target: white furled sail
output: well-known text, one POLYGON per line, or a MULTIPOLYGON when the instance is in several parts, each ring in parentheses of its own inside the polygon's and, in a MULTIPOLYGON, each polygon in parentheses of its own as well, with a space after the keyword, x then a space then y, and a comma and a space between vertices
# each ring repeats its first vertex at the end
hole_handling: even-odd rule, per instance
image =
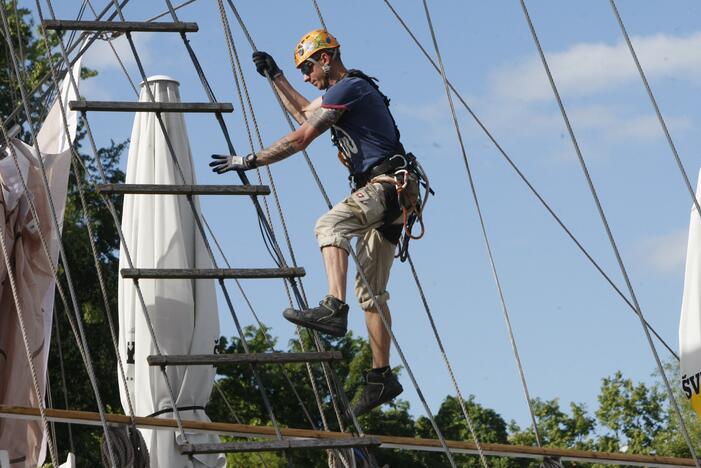
MULTIPOLYGON (((679 333, 681 378, 682 390, 696 413, 701 419, 701 219, 696 206, 692 205, 690 220, 686 262, 685 276, 679 333)), ((696 194, 697 200, 701 195, 701 173, 700 171, 696 194)))
MULTIPOLYGON (((209 421, 204 409, 209 400, 216 370, 211 366, 168 366, 166 370, 176 401, 171 400, 161 368, 148 366, 147 356, 157 354, 133 280, 119 278, 119 350, 127 376, 129 393, 136 416, 156 415, 164 419, 174 419, 173 406, 198 409, 183 409, 179 413, 184 420, 209 421)), ((213 268, 203 241, 197 230, 192 210, 185 197, 172 195, 125 195, 121 225, 134 268, 213 268)), ((149 280, 139 280, 139 283, 160 351, 163 355, 212 354, 219 336, 218 311, 213 280, 168 279, 149 280)), ((185 180, 181 176, 169 151, 166 140, 154 113, 137 113, 133 127, 127 164, 126 184, 197 184, 183 114, 163 113, 162 117, 185 180)), ((219 454, 197 455, 192 458, 180 455, 176 444, 184 442, 176 432, 159 430, 141 430, 149 450, 151 467, 225 466, 225 457, 219 454)), ((178 83, 170 78, 159 76, 149 78, 149 86, 157 102, 180 102, 178 83)), ((187 433, 189 443, 218 443, 216 435, 187 433)), ((120 381, 120 396, 125 413, 129 410, 127 395, 120 381)), ((120 269, 129 267, 123 246, 120 252, 120 269)), ((149 102, 146 85, 142 84, 140 102, 149 102)))
MULTIPOLYGON (((68 109, 68 101, 76 99, 77 94, 66 76, 61 87, 61 100, 68 123, 68 132, 64 124, 60 103, 56 98, 38 134, 36 147, 31 147, 17 139, 12 139, 10 143, 17 158, 17 166, 8 146, 3 152, 0 162, 0 220, 11 260, 31 353, 41 393, 45 394, 48 357, 51 338, 55 283, 51 267, 56 267, 59 254, 60 233, 54 227, 51 211, 38 160, 40 153, 45 168, 54 209, 60 226, 64 213, 71 156, 71 145, 75 138, 77 126, 77 114, 68 109), (40 219, 34 220, 23 186, 22 179, 30 191, 40 219), (52 257, 49 261, 41 244, 40 231, 46 241, 52 257)), ((38 406, 23 341, 20 332, 18 316, 4 260, 0 262, 0 405, 32 407, 38 406)), ((0 419, 0 449, 8 450, 11 464, 23 460, 22 466, 42 465, 46 454, 46 436, 40 421, 13 419, 0 419)), ((79 79, 80 63, 79 59, 73 68, 74 75, 79 79)))

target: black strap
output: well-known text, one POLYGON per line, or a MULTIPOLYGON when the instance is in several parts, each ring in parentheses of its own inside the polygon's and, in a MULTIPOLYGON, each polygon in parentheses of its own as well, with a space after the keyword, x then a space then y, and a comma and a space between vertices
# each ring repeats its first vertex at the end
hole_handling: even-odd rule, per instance
MULTIPOLYGON (((379 79, 372 77, 357 69, 350 69, 344 77, 356 77, 364 80, 371 85, 376 92, 380 95, 386 107, 393 124, 394 129, 397 141, 397 146, 395 149, 395 153, 400 154, 405 154, 404 148, 400 140, 401 135, 392 113, 389 108, 390 100, 385 94, 381 92, 377 83, 379 79)), ((331 127, 332 142, 338 149, 345 158, 346 156, 342 148, 340 145, 338 135, 335 129, 331 127)), ((351 170, 350 161, 346 161, 349 171, 351 170)))
MULTIPOLYGON (((166 408, 148 415, 147 417, 156 417, 163 414, 171 413, 175 410, 172 408, 166 408)), ((177 407, 178 411, 200 410, 204 411, 206 409, 202 406, 186 406, 184 407, 177 407)))

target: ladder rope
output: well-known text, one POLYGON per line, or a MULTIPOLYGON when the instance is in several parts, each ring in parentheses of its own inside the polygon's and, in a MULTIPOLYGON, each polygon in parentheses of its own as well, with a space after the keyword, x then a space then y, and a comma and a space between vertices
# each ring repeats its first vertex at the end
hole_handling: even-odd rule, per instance
POLYGON ((615 16, 637 69, 665 136, 678 168, 682 176, 685 185, 692 199, 693 205, 701 217, 701 207, 695 193, 677 150, 653 92, 642 67, 627 31, 614 0, 609 0, 614 16, 615 16))
MULTIPOLYGON (((201 221, 200 214, 196 207, 192 196, 188 194, 187 199, 199 232, 210 259, 216 269, 217 262, 212 250, 201 221)), ((276 417, 275 416, 264 385, 255 365, 251 365, 252 372, 257 382, 267 412, 280 439, 282 438, 279 429, 276 417)), ((245 352, 250 353, 244 333, 237 316, 224 281, 223 279, 219 279, 218 282, 222 290, 242 343, 245 352)), ((124 33, 128 41, 140 74, 146 85, 145 89, 150 102, 156 102, 148 82, 148 79, 137 51, 130 32, 124 33)), ((176 154, 167 130, 163 121, 161 114, 157 112, 156 116, 170 155, 179 174, 184 183, 186 183, 184 174, 177 159, 176 154)), ((116 0, 112 0, 122 21, 125 21, 123 13, 116 0)), ((170 3, 168 5, 172 15, 175 14, 170 3)), ((176 405, 174 403, 174 413, 176 413, 175 409, 176 405)), ((173 402, 177 401, 173 398, 173 402)))
MULTIPOLYGON (((462 96, 455 88, 449 80, 449 87, 479 127, 489 139, 508 164, 514 171, 567 235, 595 268, 635 314, 635 307, 632 303, 575 236, 572 232, 519 168, 482 121, 462 96)), ((384 0, 385 4, 425 57, 435 70, 440 74, 440 69, 413 32, 388 0, 384 0)), ((679 358, 675 352, 650 324, 646 320, 646 325, 655 336, 665 347, 678 362, 679 358)))
MULTIPOLYGON (((271 239, 271 247, 275 256, 277 263, 282 266, 287 266, 283 255, 274 239, 271 226, 268 224, 256 197, 250 197, 258 213, 261 230, 265 236, 271 239)), ((181 33, 181 37, 196 70, 211 103, 217 101, 203 71, 195 53, 190 44, 185 33, 181 33)), ((234 148, 226 125, 220 113, 216 113, 216 118, 221 128, 228 146, 229 151, 235 154, 236 152, 234 148)), ((293 278, 288 278, 288 281, 294 293, 296 300, 302 307, 306 308, 306 301, 300 293, 297 281, 293 278)), ((331 373, 334 382, 339 390, 339 396, 346 397, 342 392, 342 388, 335 375, 331 373)), ((245 173, 241 172, 238 174, 244 184, 248 184, 248 178, 245 173)), ((361 436, 363 431, 358 431, 361 436)), ((177 21, 177 17, 172 14, 177 21)))
MULTIPOLYGON (((398 354, 416 391, 430 421, 440 441, 444 451, 451 465, 456 466, 450 450, 440 429, 437 425, 434 417, 416 380, 412 370, 385 316, 383 309, 376 301, 375 295, 359 262, 355 251, 351 248, 349 253, 356 265, 358 274, 362 282, 368 289, 374 305, 383 324, 394 344, 398 354)), ((253 50, 257 50, 254 43, 234 5, 231 0, 227 0, 233 11, 253 50)), ((289 125, 291 129, 295 129, 278 95, 273 86, 272 81, 268 75, 268 81, 289 125)), ((313 174, 317 180, 317 184, 329 208, 333 207, 332 206, 328 196, 314 169, 313 174)), ((309 165, 313 170, 313 165, 310 160, 306 151, 302 151, 309 165)), ((354 423, 356 419, 354 416, 354 423)))
POLYGON ((667 391, 671 406, 673 406, 678 418, 687 445, 697 467, 701 467, 679 406, 667 377, 663 366, 645 322, 642 310, 639 304, 628 273, 623 261, 598 195, 572 127, 543 50, 524 0, 520 0, 522 9, 552 90, 575 151, 581 168, 588 185, 598 213, 619 267, 634 305, 646 338, 667 391))
MULTIPOLYGON (((355 416, 352 412, 343 388, 333 371, 330 363, 324 362, 322 365, 327 386, 331 389, 331 380, 336 389, 336 398, 333 391, 331 391, 332 404, 337 417, 340 421, 340 410, 335 399, 339 398, 344 406, 344 411, 350 418, 357 433, 362 436, 363 432, 355 416)), ((308 166, 326 202, 327 206, 330 206, 330 201, 315 169, 306 151, 302 151, 308 166)), ((256 48, 254 42, 236 8, 231 0, 227 1, 251 47, 255 52, 256 48)), ((317 332, 307 330, 313 339, 318 350, 325 351, 325 348, 317 332)), ((301 308, 306 309, 308 303, 302 287, 301 294, 294 293, 301 308)), ((290 127, 293 128, 293 124, 283 108, 283 114, 290 127)), ((282 103, 276 93, 274 94, 282 110, 282 103)), ((269 76, 267 77, 269 85, 273 86, 269 76)), ((339 423, 343 432, 343 424, 339 423)), ((300 279, 300 285, 303 283, 300 279)))
MULTIPOLYGON (((283 373, 289 385, 292 386, 293 393, 297 396, 299 402, 303 410, 309 419, 310 423, 313 425, 313 421, 308 412, 308 411, 301 400, 298 393, 285 369, 283 369, 283 373)), ((220 252, 224 258, 228 266, 231 267, 228 261, 225 256, 224 256, 218 241, 207 222, 207 221, 203 214, 202 217, 203 221, 208 231, 212 237, 216 244, 220 252)), ((234 280, 239 288, 244 296, 244 297, 248 303, 248 300, 238 280, 234 280)), ((123 62, 120 59, 119 54, 112 48, 113 52, 120 64, 123 62)), ((122 66, 122 70, 131 83, 131 79, 127 71, 122 66)), ((265 338, 268 345, 273 351, 272 344, 265 336, 265 338)), ((138 92, 132 82, 132 88, 138 98, 138 92)), ((176 7, 176 9, 190 3, 195 0, 191 0, 190 2, 187 2, 176 7)), ((161 16, 169 14, 169 12, 166 12, 161 16)), ((90 0, 87 0, 91 7, 90 0)), ((122 361, 119 361, 120 366, 122 361)), ((255 317, 255 311, 253 311, 254 315, 255 317)))
MULTIPOLYGON (((99 157, 99 153, 95 144, 90 127, 83 111, 83 119, 86 125, 87 134, 101 175, 104 183, 107 180, 99 157)), ((125 243, 123 235, 116 212, 108 197, 102 196, 103 200, 107 200, 107 204, 111 214, 116 223, 122 246, 125 248, 125 255, 131 267, 133 267, 129 253, 125 243)), ((149 326, 151 325, 148 316, 148 312, 140 289, 137 284, 137 295, 142 306, 146 313, 146 321, 149 326)), ((77 92, 77 86, 71 70, 69 70, 68 78, 70 79, 71 84, 77 92)), ((68 62, 66 51, 62 41, 58 41, 65 61, 68 62)), ((111 451, 111 445, 107 434, 106 439, 109 451, 111 451)), ((52 15, 55 18, 52 7, 50 2, 48 2, 52 15)), ((78 163, 82 165, 82 160, 78 157, 78 163)), ((166 382, 170 391, 172 392, 169 382, 166 382)), ((179 426, 182 427, 181 421, 177 419, 179 426)), ((161 367, 161 371, 165 376, 165 370, 161 367)), ((155 346, 158 350, 158 344, 154 341, 155 346)), ((52 65, 52 60, 49 55, 49 61, 52 65)), ((40 7, 38 8, 40 15, 42 15, 40 7)), ((46 41, 46 35, 44 30, 44 36, 46 41)), ((173 411, 177 414, 177 408, 173 411)), ((134 279, 135 284, 138 280, 134 279)), ((89 174, 87 170, 84 173, 89 174)), ((174 397, 172 400, 175 401, 174 397)))
MULTIPOLYGON (((42 183, 45 189, 51 216, 52 228, 59 234, 60 227, 43 160, 36 136, 34 125, 24 84, 21 78, 20 67, 24 64, 19 64, 11 42, 8 24, 4 8, 0 12, 4 34, 10 46, 10 55, 18 82, 24 110, 27 118, 29 131, 37 153, 37 160, 40 171, 42 183)), ((82 320, 77 303, 75 290, 63 246, 63 242, 59 239, 58 243, 59 255, 63 259, 64 271, 67 282, 74 313, 78 327, 79 334, 86 360, 86 367, 96 400, 104 434, 109 442, 104 408, 94 372, 82 320)), ((13 158, 25 192, 29 193, 26 184, 19 168, 14 149, 12 149, 13 158)), ((53 265, 53 261, 45 240, 41 242, 45 245, 49 265, 53 265)), ((50 57, 50 48, 46 39, 45 32, 42 27, 42 35, 45 41, 47 53, 50 57)), ((32 212, 38 223, 38 217, 35 206, 32 212)), ((113 453, 111 458, 114 463, 115 458, 113 453)), ((44 235, 39 230, 40 236, 44 235)), ((3 134, 6 135, 3 127, 3 134)), ((13 145, 8 145, 11 149, 13 145)))
MULTIPOLYGON (((225 9, 222 1, 218 0, 219 9, 228 48, 237 91, 252 152, 255 152, 250 128, 246 114, 241 89, 242 88, 257 138, 258 144, 262 150, 264 146, 246 82, 231 31, 225 9), (240 81, 236 75, 240 75, 240 81)), ((291 260, 294 267, 298 266, 277 190, 271 168, 266 165, 267 173, 286 241, 291 260)), ((329 429, 309 363, 305 363, 320 414, 324 430, 328 431, 329 429)), ((296 327, 300 345, 304 352, 304 342, 300 335, 300 328, 296 327)), ((300 279, 300 292, 306 303, 306 295, 303 288, 303 281, 300 279)), ((339 426, 343 427, 342 417, 335 407, 339 426)), ((292 302, 286 282, 284 282, 289 303, 292 307, 292 302)), ((327 377, 331 398, 335 403, 334 395, 327 377)), ((326 367, 322 365, 322 371, 326 374, 326 367)), ((268 212, 269 222, 272 226, 272 220, 268 212)), ((260 170, 256 171, 260 181, 260 170)))

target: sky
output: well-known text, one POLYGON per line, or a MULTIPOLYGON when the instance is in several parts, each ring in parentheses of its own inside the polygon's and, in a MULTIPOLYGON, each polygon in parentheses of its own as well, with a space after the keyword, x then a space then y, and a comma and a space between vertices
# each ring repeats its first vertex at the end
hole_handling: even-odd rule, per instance
MULTIPOLYGON (((442 81, 382 1, 318 1, 328 29, 341 41, 344 64, 378 77, 401 131, 404 146, 418 156, 438 194, 427 205, 425 238, 412 243, 412 256, 461 391, 523 426, 529 423, 527 409, 442 81)), ((532 1, 527 5, 645 317, 676 351, 691 200, 607 0, 532 1)), ((655 365, 638 318, 575 246, 509 166, 467 112, 459 106, 458 118, 531 396, 583 404, 595 411, 601 379, 619 371, 636 381, 652 382, 655 365)), ((448 78, 525 175, 617 285, 625 292, 625 285, 538 56, 518 1, 466 2, 445 0, 428 2, 448 78)), ((701 115, 695 98, 701 84, 701 4, 690 0, 671 2, 620 0, 617 4, 693 186, 701 163, 696 129, 701 115)), ((395 263, 388 290, 396 335, 433 412, 447 395, 455 393, 433 336, 408 264, 395 263)), ((326 277, 313 233, 314 222, 327 208, 300 153, 272 167, 298 263, 306 269, 305 288, 312 304, 326 294, 326 277)), ((273 55, 294 87, 310 99, 319 95, 294 68, 291 51, 301 35, 320 25, 311 1, 235 2, 258 48, 273 55)), ((233 103, 235 110, 225 118, 238 153, 251 152, 238 99, 216 2, 200 0, 178 11, 179 19, 198 23, 200 30, 188 36, 219 101, 233 103)), ((272 267, 249 201, 232 197, 203 197, 203 210, 233 267, 272 267)), ((136 33, 136 46, 149 76, 163 74, 179 80, 183 101, 206 101, 206 97, 178 34, 136 33)), ((266 81, 257 74, 250 58, 251 49, 227 7, 233 33, 264 142, 269 145, 290 130, 266 81)), ((134 93, 105 41, 97 41, 82 63, 99 74, 82 84, 82 94, 90 100, 136 100, 134 93)), ((237 183, 235 175, 214 175, 208 170, 209 154, 227 152, 224 139, 212 115, 185 115, 199 183, 237 183)), ((244 281, 254 307, 284 348, 295 332, 280 315, 288 300, 279 280, 244 281)), ((307 149, 332 200, 338 203, 348 192, 345 170, 338 162, 330 140, 324 134, 307 149)), ((99 145, 130 138, 133 114, 94 114, 89 117, 99 145)), ((404 0, 394 5, 431 55, 435 55, 422 2, 404 0)), ((144 20, 166 10, 165 1, 132 2, 124 9, 127 20, 144 20)), ((141 80, 127 44, 122 37, 112 42, 137 85, 141 80)), ((404 370, 400 378, 413 415, 425 413, 404 370)), ((58 18, 74 19, 82 2, 76 0, 53 2, 58 18)), ((366 337, 362 312, 351 298, 350 329, 357 335, 366 337)), ((220 295, 221 334, 235 335, 233 323, 220 295)), ((232 282, 235 309, 245 324, 254 322, 232 282)), ((672 356, 655 340, 663 361, 672 356)), ((391 365, 401 364, 394 350, 391 365)), ((20 2, 33 10, 34 2, 20 2)))

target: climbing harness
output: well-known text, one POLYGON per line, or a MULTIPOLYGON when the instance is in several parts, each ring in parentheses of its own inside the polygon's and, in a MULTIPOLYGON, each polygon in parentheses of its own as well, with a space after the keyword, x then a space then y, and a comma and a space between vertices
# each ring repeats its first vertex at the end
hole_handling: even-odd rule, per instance
POLYGON ((371 85, 381 97, 390 115, 397 139, 396 153, 360 174, 353 174, 350 155, 347 154, 340 142, 339 131, 335 126, 331 128, 332 141, 337 148, 339 161, 348 168, 350 185, 353 192, 370 182, 382 184, 385 194, 387 210, 384 225, 377 229, 386 239, 398 246, 396 257, 403 263, 407 259, 410 240, 418 240, 425 235, 425 226, 423 220, 423 211, 428 200, 429 194, 435 194, 431 188, 428 176, 414 155, 406 152, 400 140, 400 132, 389 108, 390 100, 379 88, 376 78, 372 77, 357 69, 352 69, 344 76, 361 78, 371 85), (414 197, 405 190, 413 177, 425 190, 424 197, 419 193, 414 197), (412 234, 413 226, 418 220, 421 232, 417 235, 412 234), (393 223, 402 214, 402 225, 393 223))

